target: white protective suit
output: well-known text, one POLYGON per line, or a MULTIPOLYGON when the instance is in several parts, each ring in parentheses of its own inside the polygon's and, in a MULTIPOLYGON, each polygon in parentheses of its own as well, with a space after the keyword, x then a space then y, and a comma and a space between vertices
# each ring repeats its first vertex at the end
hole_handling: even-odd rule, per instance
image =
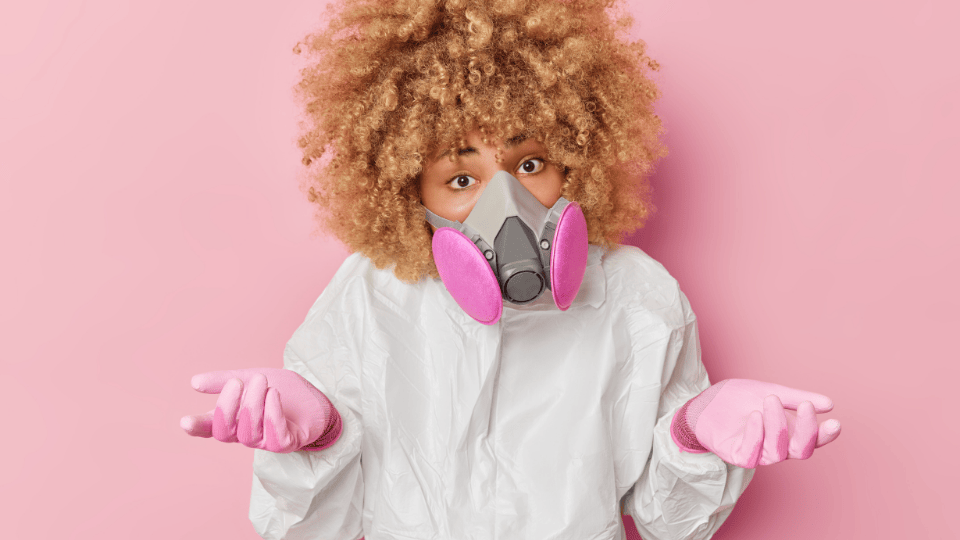
POLYGON ((346 260, 285 348, 284 364, 324 391, 341 414, 344 428, 340 439, 326 451, 280 454, 256 450, 250 516, 258 534, 269 539, 408 540, 623 540, 620 509, 632 516, 644 540, 708 539, 726 518, 754 472, 725 464, 716 455, 680 453, 668 434, 673 411, 710 385, 700 355, 695 316, 675 281, 661 265, 634 247, 605 251, 592 245, 584 282, 572 307, 564 313, 555 308, 548 292, 526 307, 506 304, 499 324, 484 327, 463 313, 438 279, 407 285, 358 254, 346 260))

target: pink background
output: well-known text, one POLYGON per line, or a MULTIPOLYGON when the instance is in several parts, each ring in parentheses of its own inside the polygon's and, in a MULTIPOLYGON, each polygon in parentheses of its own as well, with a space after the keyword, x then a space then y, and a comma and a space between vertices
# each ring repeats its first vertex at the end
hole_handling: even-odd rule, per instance
MULTIPOLYGON (((227 367, 280 366, 282 347, 346 254, 335 241, 316 234, 310 207, 297 187, 296 109, 289 91, 298 73, 291 48, 322 14, 322 2, 148 2, 92 1, 4 2, 0 8, 0 269, 0 357, 3 363, 2 532, 4 538, 256 538, 246 518, 252 450, 188 437, 178 427, 179 416, 212 408, 213 399, 190 390, 192 373, 227 367)), ((740 375, 822 392, 833 397, 844 434, 809 460, 762 468, 717 539, 956 538, 957 467, 952 453, 960 439, 946 408, 955 408, 958 355, 958 173, 958 6, 948 1, 677 2, 636 0, 630 6, 654 56, 662 63, 660 108, 671 152, 654 177, 659 214, 633 240, 677 275, 699 316, 704 358, 714 380, 740 375)))

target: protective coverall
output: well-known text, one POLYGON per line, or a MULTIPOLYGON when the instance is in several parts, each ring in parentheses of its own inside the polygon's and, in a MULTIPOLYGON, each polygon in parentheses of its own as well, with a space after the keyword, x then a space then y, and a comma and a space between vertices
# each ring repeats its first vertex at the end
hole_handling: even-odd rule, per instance
POLYGON ((644 540, 708 539, 726 518, 754 472, 723 463, 716 455, 681 453, 671 439, 668 428, 674 411, 711 384, 701 361, 695 316, 675 281, 662 266, 640 250, 627 246, 608 251, 592 246, 581 291, 568 311, 559 311, 547 295, 526 306, 505 305, 501 322, 485 327, 464 314, 438 279, 406 284, 357 253, 346 260, 287 345, 284 366, 300 374, 328 396, 343 418, 343 434, 333 446, 320 452, 255 453, 250 519, 263 538, 370 540, 432 539, 487 540, 504 539, 611 540, 624 538, 620 509, 632 516, 644 540))

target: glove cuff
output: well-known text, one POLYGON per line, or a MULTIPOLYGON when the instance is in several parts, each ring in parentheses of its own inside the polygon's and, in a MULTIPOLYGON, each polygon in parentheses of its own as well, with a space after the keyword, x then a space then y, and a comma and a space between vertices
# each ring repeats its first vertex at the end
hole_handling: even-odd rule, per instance
POLYGON ((695 434, 698 418, 728 381, 730 379, 719 382, 711 386, 683 405, 674 416, 671 426, 671 436, 674 442, 682 450, 693 453, 704 453, 710 451, 700 443, 695 434))
POLYGON ((675 414, 672 420, 670 431, 672 440, 683 451, 694 453, 705 453, 709 451, 700 444, 688 423, 687 415, 690 404, 697 398, 693 398, 685 403, 675 414))
POLYGON ((315 451, 326 449, 334 444, 340 436, 342 431, 342 420, 337 410, 331 404, 330 411, 330 415, 328 419, 327 426, 325 430, 318 439, 302 448, 302 450, 315 451))
POLYGON ((317 389, 311 386, 312 391, 317 395, 318 399, 324 404, 327 413, 326 426, 322 434, 314 441, 300 448, 301 450, 316 451, 322 450, 331 446, 337 441, 341 434, 342 430, 342 419, 335 407, 325 395, 317 389))

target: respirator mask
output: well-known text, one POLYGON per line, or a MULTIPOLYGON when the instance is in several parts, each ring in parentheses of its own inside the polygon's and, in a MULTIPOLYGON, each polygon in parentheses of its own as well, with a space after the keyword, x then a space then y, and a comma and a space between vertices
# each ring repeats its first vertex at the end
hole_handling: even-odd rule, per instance
POLYGON ((550 209, 543 205, 513 176, 505 171, 499 171, 493 176, 463 223, 445 219, 426 209, 426 220, 435 227, 432 244, 434 259, 442 281, 459 306, 469 315, 482 324, 495 324, 501 316, 504 301, 520 305, 535 301, 547 288, 551 291, 554 302, 560 310, 568 309, 577 295, 585 272, 588 250, 586 221, 579 204, 560 198, 550 209))

